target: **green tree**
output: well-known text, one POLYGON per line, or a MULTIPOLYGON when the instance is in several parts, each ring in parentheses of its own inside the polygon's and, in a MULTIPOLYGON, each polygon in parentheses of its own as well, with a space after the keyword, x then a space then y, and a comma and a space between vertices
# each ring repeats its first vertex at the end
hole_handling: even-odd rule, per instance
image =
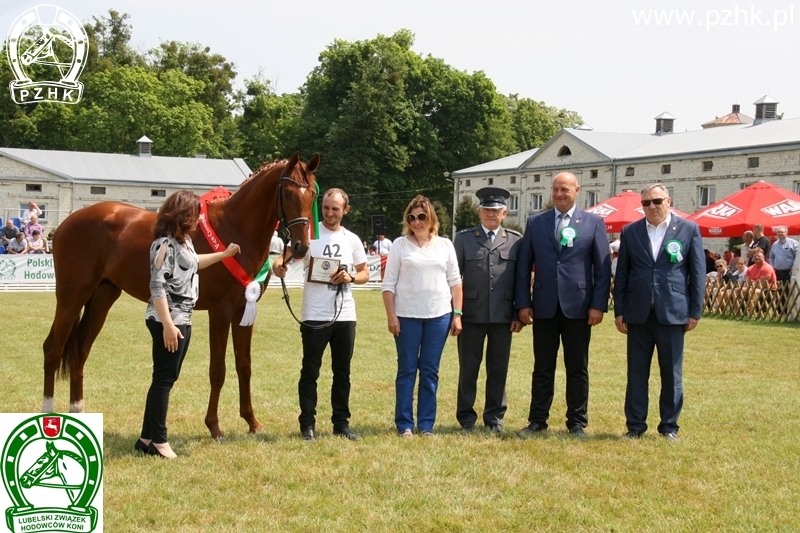
POLYGON ((476 227, 480 222, 479 214, 477 205, 473 203, 469 196, 464 196, 457 206, 455 216, 455 221, 456 231, 469 228, 476 227))
POLYGON ((450 206, 453 185, 443 178, 443 172, 472 165, 513 153, 516 147, 511 135, 509 115, 502 98, 483 73, 469 74, 455 70, 436 57, 423 58, 411 50, 414 35, 405 29, 389 37, 379 35, 373 40, 353 42, 337 40, 320 54, 320 63, 309 76, 302 90, 305 100, 299 123, 297 147, 305 153, 320 152, 324 162, 318 172, 323 188, 338 186, 347 190, 353 200, 350 218, 357 227, 365 227, 369 215, 385 213, 389 232, 398 228, 390 221, 399 221, 409 200, 419 193, 450 206))
POLYGON ((242 113, 237 122, 238 134, 241 144, 240 156, 246 161, 251 168, 256 168, 264 162, 282 158, 292 152, 292 148, 296 143, 298 123, 302 107, 302 97, 298 94, 286 94, 279 96, 275 94, 269 81, 259 77, 245 80, 246 89, 241 99, 242 113))
POLYGON ((513 127, 513 133, 515 142, 519 151, 523 151, 541 146, 561 129, 575 127, 582 124, 583 120, 576 112, 564 109, 558 109, 552 106, 547 106, 544 102, 540 102, 527 98, 520 99, 516 93, 505 98, 506 105, 510 114, 513 127))

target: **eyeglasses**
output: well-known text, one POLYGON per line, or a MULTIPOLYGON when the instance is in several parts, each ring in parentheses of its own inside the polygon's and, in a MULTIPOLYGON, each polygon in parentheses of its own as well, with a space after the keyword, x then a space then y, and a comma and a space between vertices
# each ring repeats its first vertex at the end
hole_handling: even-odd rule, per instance
POLYGON ((641 203, 643 207, 648 207, 652 204, 651 203, 658 206, 658 205, 662 205, 663 201, 667 198, 652 198, 654 199, 646 200, 642 200, 641 203))
POLYGON ((428 218, 426 214, 424 213, 417 214, 419 215, 409 214, 407 216, 407 222, 412 223, 417 220, 421 222, 425 222, 428 218))

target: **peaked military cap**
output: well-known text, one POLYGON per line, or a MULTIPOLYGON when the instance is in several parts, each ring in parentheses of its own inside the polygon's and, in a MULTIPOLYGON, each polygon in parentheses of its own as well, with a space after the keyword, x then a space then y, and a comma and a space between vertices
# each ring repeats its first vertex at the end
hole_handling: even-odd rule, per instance
POLYGON ((493 209, 502 208, 506 207, 506 202, 510 195, 508 190, 498 187, 491 186, 489 187, 483 187, 476 192, 476 196, 480 199, 480 203, 479 207, 493 209))

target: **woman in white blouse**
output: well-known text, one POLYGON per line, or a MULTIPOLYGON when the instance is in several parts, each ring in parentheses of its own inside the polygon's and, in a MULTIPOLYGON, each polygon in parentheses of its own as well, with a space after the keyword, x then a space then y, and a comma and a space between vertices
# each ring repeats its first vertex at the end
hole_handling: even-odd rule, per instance
POLYGON ((431 201, 418 194, 407 207, 404 214, 403 238, 398 238, 390 248, 382 289, 389 330, 395 337, 398 359, 398 370, 396 380, 396 398, 395 421, 400 437, 411 437, 414 425, 413 410, 413 389, 419 372, 419 382, 417 413, 417 429, 424 436, 432 435, 436 416, 437 404, 438 374, 441 356, 449 332, 455 336, 461 332, 461 315, 462 293, 461 279, 454 248, 450 240, 438 236, 438 220, 431 201))

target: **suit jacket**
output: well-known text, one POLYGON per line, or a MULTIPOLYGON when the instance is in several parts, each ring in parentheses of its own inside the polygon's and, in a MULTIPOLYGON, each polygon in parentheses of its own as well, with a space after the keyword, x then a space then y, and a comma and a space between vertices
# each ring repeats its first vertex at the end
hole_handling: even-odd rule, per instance
POLYGON ((609 247, 604 220, 597 215, 576 208, 569 224, 577 233, 572 247, 562 246, 555 236, 555 208, 529 217, 523 238, 516 270, 515 307, 519 309, 533 307, 534 318, 553 318, 559 304, 565 316, 572 319, 587 318, 590 307, 607 312, 611 275, 609 247), (535 273, 532 294, 530 289, 531 271, 535 264, 535 273))
POLYGON ((518 232, 501 227, 497 231, 492 243, 481 226, 459 231, 453 240, 460 272, 463 280, 463 298, 462 321, 476 323, 509 323, 517 318, 514 305, 515 268, 522 237, 518 232))
POLYGON ((705 274, 705 256, 699 229, 697 223, 672 215, 661 247, 655 260, 653 259, 645 218, 629 224, 622 229, 615 281, 614 296, 615 316, 622 316, 627 324, 642 324, 647 320, 653 302, 659 323, 672 325, 687 324, 690 317, 697 319, 701 317, 704 300, 705 274), (670 241, 678 241, 681 245, 682 260, 673 263, 666 247, 670 241))

